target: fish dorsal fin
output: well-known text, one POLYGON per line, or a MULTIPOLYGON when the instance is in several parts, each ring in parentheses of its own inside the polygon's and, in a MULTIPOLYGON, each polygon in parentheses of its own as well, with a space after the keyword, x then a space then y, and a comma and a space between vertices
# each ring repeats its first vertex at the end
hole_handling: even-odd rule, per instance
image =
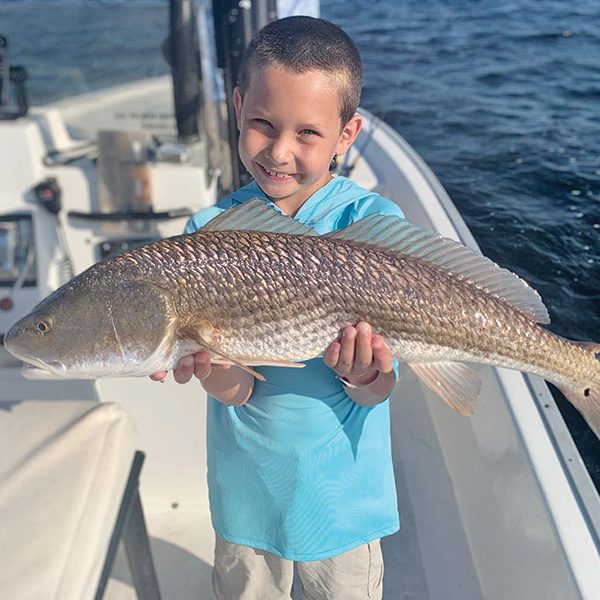
POLYGON ((422 228, 396 216, 370 215, 343 229, 326 235, 325 237, 373 246, 399 253, 416 257, 433 264, 455 275, 459 275, 491 293, 509 302, 526 315, 543 324, 550 322, 549 314, 538 293, 519 277, 475 251, 453 240, 443 237, 436 233, 422 228))
POLYGON ((224 211, 207 223, 200 231, 220 231, 231 230, 260 231, 298 235, 318 235, 316 231, 310 228, 266 203, 263 199, 256 197, 224 211))

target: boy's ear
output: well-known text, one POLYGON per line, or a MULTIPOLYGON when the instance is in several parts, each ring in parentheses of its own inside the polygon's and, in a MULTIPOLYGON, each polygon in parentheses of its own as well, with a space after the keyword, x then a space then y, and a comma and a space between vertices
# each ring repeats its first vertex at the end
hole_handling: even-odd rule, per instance
POLYGON ((346 124, 342 129, 336 150, 336 153, 340 155, 345 154, 356 139, 362 127, 362 117, 360 114, 356 113, 346 124))
POLYGON ((241 115, 242 101, 242 96, 239 87, 235 87, 233 93, 233 101, 236 117, 238 131, 240 128, 241 115))

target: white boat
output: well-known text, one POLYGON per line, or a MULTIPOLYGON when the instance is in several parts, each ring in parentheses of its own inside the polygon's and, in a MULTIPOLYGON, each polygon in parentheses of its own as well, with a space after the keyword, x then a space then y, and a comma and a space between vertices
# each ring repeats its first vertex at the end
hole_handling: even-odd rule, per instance
MULTIPOLYGON (((179 600, 210 598, 213 544, 205 472, 205 395, 198 384, 178 385, 169 379, 162 385, 143 378, 120 378, 83 381, 27 379, 21 365, 1 348, 0 365, 0 598, 80 600, 85 598, 130 599, 158 597, 144 550, 144 530, 121 510, 123 496, 135 499, 136 478, 129 475, 136 449, 146 454, 140 480, 140 494, 161 598, 179 600), (123 525, 131 556, 133 576, 121 548, 113 565, 111 556, 123 525)), ((385 561, 384 598, 444 599, 595 599, 600 595, 600 500, 546 384, 538 378, 503 369, 477 367, 483 383, 479 406, 472 417, 459 417, 405 370, 391 400, 394 463, 402 525, 400 532, 382 541, 385 561)), ((175 136, 171 78, 159 77, 78 96, 0 120, 0 334, 55 288, 102 257, 139 242, 180 233, 189 214, 218 200, 220 174, 213 157, 228 146, 216 144, 218 127, 203 130, 191 144, 175 136), (60 189, 61 209, 55 203, 60 189)), ((435 175, 399 134, 366 110, 364 131, 340 168, 363 187, 375 190, 399 204, 409 220, 476 248, 476 242, 435 175)), ((207 118, 221 108, 205 104, 207 118)), ((4 104, 4 113, 20 109, 4 104)))

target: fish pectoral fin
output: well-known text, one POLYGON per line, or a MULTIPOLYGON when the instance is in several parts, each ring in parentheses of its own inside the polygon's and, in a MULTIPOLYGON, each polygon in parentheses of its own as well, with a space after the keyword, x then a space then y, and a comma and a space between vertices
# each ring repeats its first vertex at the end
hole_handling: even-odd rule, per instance
POLYGON ((481 386, 481 381, 478 375, 470 368, 462 363, 445 361, 429 363, 409 363, 408 365, 417 376, 426 386, 437 394, 452 408, 461 415, 466 416, 471 415, 475 408, 481 386))
POLYGON ((189 325, 180 329, 178 333, 181 338, 190 340, 196 343, 203 348, 217 356, 220 360, 214 360, 215 363, 235 365, 239 367, 261 381, 265 381, 265 377, 242 362, 231 357, 216 349, 208 342, 203 338, 201 332, 204 326, 197 327, 193 325, 189 325))
POLYGON ((255 358, 237 357, 237 363, 233 363, 230 358, 227 358, 223 356, 215 356, 212 360, 213 363, 218 364, 241 364, 248 367, 257 366, 283 367, 290 368, 301 368, 306 367, 304 363, 281 360, 267 359, 255 358))
POLYGON ((247 358, 249 359, 243 358, 238 359, 246 365, 251 366, 266 366, 275 367, 298 368, 303 368, 306 366, 305 363, 299 362, 295 362, 284 360, 267 359, 255 358, 247 358))

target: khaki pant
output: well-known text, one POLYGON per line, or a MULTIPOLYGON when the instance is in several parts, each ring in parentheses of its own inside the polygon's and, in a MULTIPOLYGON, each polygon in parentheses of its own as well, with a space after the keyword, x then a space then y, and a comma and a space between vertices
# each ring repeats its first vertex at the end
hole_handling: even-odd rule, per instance
MULTIPOLYGON (((294 561, 284 559, 265 551, 230 543, 217 536, 215 550, 215 565, 213 571, 213 583, 216 600, 290 600, 294 573, 294 561)), ((382 600, 383 563, 379 539, 334 557, 319 561, 297 562, 298 575, 302 583, 303 596, 305 600, 382 600)))

